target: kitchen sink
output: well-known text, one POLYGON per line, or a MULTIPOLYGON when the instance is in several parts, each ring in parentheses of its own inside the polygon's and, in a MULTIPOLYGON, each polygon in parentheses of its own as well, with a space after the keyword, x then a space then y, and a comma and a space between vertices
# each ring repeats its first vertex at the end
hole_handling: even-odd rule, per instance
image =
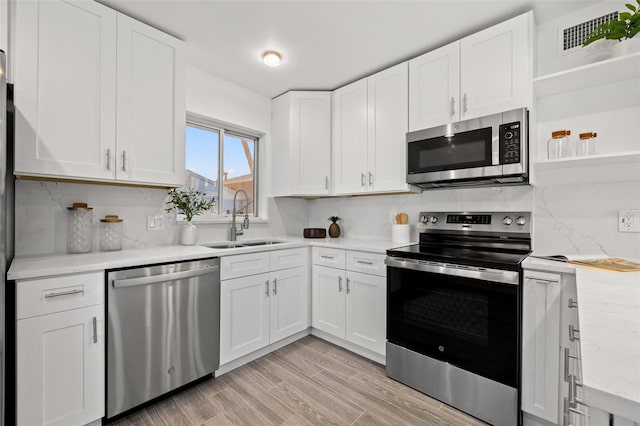
POLYGON ((270 245, 283 243, 283 241, 261 241, 257 242, 243 242, 242 245, 247 246, 257 246, 270 245))
POLYGON ((268 240, 264 241, 256 241, 250 242, 252 241, 244 242, 245 241, 239 242, 231 242, 203 245, 206 247, 216 249, 226 249, 247 247, 264 246, 276 244, 284 243, 284 241, 275 241, 268 240))
POLYGON ((245 247, 248 245, 237 243, 221 243, 219 244, 206 245, 204 246, 210 248, 215 249, 227 249, 245 247))

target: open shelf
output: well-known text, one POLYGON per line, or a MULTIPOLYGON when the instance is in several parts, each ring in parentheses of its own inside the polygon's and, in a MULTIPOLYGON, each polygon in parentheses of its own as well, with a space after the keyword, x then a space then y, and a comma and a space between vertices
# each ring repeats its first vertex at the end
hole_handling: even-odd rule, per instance
POLYGON ((562 159, 541 161, 534 164, 536 175, 535 181, 537 185, 544 185, 578 183, 596 183, 626 181, 640 181, 640 150, 623 152, 562 159))
POLYGON ((640 76, 640 52, 632 54, 602 61, 544 76, 538 77, 533 80, 536 97, 543 97, 566 93, 599 85, 610 83, 640 76))

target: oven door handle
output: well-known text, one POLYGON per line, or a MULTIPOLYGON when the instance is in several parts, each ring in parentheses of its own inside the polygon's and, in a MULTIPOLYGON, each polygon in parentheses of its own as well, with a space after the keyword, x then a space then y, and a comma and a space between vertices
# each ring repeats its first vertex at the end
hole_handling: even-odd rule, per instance
POLYGON ((412 259, 386 257, 385 264, 389 267, 441 274, 481 280, 515 285, 519 285, 519 273, 515 271, 509 271, 494 269, 473 267, 473 266, 447 264, 435 262, 425 262, 412 259))

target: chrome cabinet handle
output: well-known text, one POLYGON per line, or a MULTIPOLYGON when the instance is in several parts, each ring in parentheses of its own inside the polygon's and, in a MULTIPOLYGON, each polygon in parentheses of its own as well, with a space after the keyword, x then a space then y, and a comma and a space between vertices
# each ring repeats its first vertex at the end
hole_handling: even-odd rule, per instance
POLYGON ((575 328, 574 327, 573 325, 569 325, 569 340, 573 342, 574 341, 578 341, 580 340, 579 335, 580 330, 575 328), (577 333, 578 335, 575 334, 577 333))
POLYGON ((373 265, 374 263, 375 262, 368 261, 356 260, 356 263, 360 264, 369 265, 373 265))
POLYGON ((111 155, 109 147, 107 150, 106 157, 106 170, 110 171, 111 169, 111 155))
POLYGON ((361 172, 361 186, 364 187, 366 183, 365 182, 365 173, 363 172, 361 172))
POLYGON ((454 116, 455 115, 455 111, 454 104, 455 106, 455 101, 454 97, 451 97, 450 104, 450 116, 454 116))
POLYGON ((328 259, 333 260, 334 258, 333 256, 321 255, 320 257, 324 259, 328 259))
POLYGON ((325 176, 325 189, 329 189, 329 180, 328 176, 325 176))
POLYGON ((372 186, 373 184, 373 174, 370 172, 368 172, 369 180, 368 178, 369 182, 369 186, 372 186))
POLYGON ((571 308, 578 308, 578 303, 572 299, 569 299, 568 302, 568 307, 571 308))
POLYGON ((338 278, 338 284, 339 292, 342 292, 342 278, 340 275, 338 278))
POLYGON ((570 422, 569 413, 573 413, 577 414, 581 416, 585 416, 586 414, 585 413, 578 410, 569 406, 569 402, 568 398, 563 398, 563 406, 564 418, 563 425, 566 426, 573 426, 570 422))
POLYGON ((348 277, 346 280, 346 294, 350 294, 350 280, 348 277))
POLYGON ((75 289, 73 290, 61 292, 56 292, 48 293, 44 295, 44 298, 52 298, 56 297, 72 295, 77 294, 83 294, 85 290, 81 289, 75 289))
POLYGON ((269 280, 266 280, 265 283, 265 296, 268 297, 269 297, 269 280))
POLYGON ((579 357, 571 355, 570 356, 569 350, 570 349, 565 347, 564 350, 564 360, 565 382, 569 382, 569 375, 570 377, 569 369, 569 365, 570 361, 568 360, 572 359, 579 360, 579 357))
POLYGON ((122 171, 125 172, 126 170, 126 151, 123 150, 122 155, 122 171))
POLYGON ((578 404, 586 406, 586 404, 582 400, 578 398, 577 393, 577 387, 582 387, 582 383, 578 382, 574 375, 569 375, 569 391, 568 404, 569 408, 576 408, 578 404))
POLYGON ((97 331, 97 317, 94 316, 92 320, 93 330, 93 343, 97 343, 98 342, 97 331))
POLYGON ((463 113, 466 113, 468 110, 467 99, 467 95, 468 94, 464 93, 463 98, 463 113))
POLYGON ((273 294, 274 296, 277 295, 277 278, 274 278, 273 281, 273 294))

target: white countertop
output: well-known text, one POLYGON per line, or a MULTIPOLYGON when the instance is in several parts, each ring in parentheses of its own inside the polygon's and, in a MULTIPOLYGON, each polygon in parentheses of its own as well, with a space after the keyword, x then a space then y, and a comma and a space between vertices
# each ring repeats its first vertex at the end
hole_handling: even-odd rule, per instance
MULTIPOLYGON (((18 256, 14 258, 7 275, 8 280, 20 280, 37 278, 47 276, 63 275, 152 264, 212 257, 218 257, 253 252, 311 246, 321 246, 378 253, 384 254, 387 249, 404 245, 385 240, 343 238, 311 239, 284 237, 275 237, 268 240, 286 241, 279 244, 228 249, 213 249, 199 245, 191 246, 168 246, 107 252, 96 252, 84 254, 61 254, 42 256, 18 256)), ((213 242, 208 244, 223 243, 213 242)))
POLYGON ((582 368, 583 399, 589 405, 640 423, 640 272, 616 272, 530 257, 522 265, 528 269, 536 269, 553 272, 576 274, 576 281, 578 301, 578 314, 582 368))

